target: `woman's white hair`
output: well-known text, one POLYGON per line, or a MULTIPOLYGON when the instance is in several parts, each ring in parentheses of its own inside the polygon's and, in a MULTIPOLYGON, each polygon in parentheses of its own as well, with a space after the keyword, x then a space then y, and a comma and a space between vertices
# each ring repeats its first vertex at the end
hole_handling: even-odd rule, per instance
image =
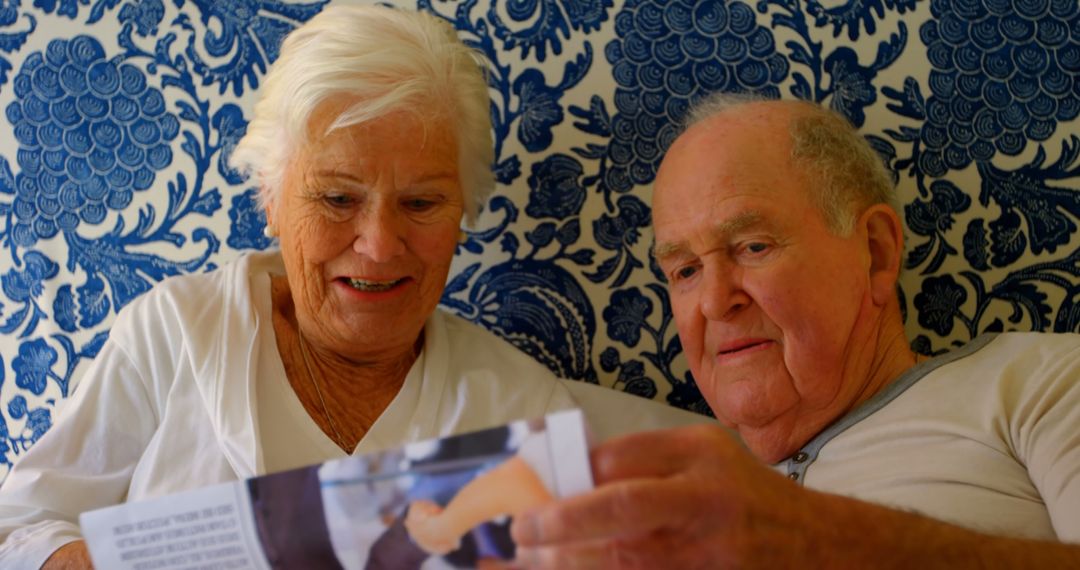
MULTIPOLYGON (((814 197, 831 231, 835 234, 845 236, 850 234, 859 215, 872 205, 883 203, 895 208, 893 180, 882 158, 842 115, 811 102, 798 101, 804 111, 793 119, 790 126, 791 156, 794 164, 812 174, 814 197)), ((737 113, 740 106, 773 101, 758 95, 739 93, 712 93, 694 104, 689 111, 684 124, 686 129, 717 114, 729 112, 737 113)))
POLYGON ((359 102, 344 110, 326 132, 370 121, 395 112, 414 112, 425 122, 447 119, 456 131, 460 180, 464 195, 466 220, 471 225, 495 184, 490 164, 494 161, 488 88, 480 55, 462 43, 451 25, 431 14, 398 10, 382 6, 330 6, 287 36, 282 45, 280 55, 266 76, 246 134, 231 153, 230 166, 252 177, 259 188, 259 206, 273 209, 280 194, 285 170, 293 153, 307 143, 309 117, 320 104, 335 94, 355 95, 359 102))

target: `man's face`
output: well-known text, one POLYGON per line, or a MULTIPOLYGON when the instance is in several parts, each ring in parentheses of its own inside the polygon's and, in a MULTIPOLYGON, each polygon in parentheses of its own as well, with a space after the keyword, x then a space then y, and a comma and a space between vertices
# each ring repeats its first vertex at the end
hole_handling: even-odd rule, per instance
POLYGON ((873 306, 870 291, 870 260, 864 230, 858 227, 849 238, 833 235, 807 190, 806 177, 791 165, 786 121, 778 116, 747 114, 720 115, 695 126, 676 141, 663 162, 656 181, 653 216, 658 260, 669 282, 669 290, 679 334, 693 374, 716 415, 725 424, 736 429, 759 458, 773 463, 789 455, 858 401, 865 387, 881 312, 873 306))

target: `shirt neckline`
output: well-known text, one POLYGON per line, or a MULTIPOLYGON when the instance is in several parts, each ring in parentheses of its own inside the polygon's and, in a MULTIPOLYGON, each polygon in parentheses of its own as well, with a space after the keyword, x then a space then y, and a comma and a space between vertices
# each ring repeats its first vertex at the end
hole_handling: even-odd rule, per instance
POLYGON ((817 458, 822 448, 838 435, 886 406, 923 378, 939 368, 960 359, 971 355, 984 347, 997 336, 997 333, 980 335, 962 347, 918 364, 908 369, 882 390, 861 405, 830 425, 805 444, 800 449, 777 466, 783 468, 789 478, 802 485, 808 468, 817 458))

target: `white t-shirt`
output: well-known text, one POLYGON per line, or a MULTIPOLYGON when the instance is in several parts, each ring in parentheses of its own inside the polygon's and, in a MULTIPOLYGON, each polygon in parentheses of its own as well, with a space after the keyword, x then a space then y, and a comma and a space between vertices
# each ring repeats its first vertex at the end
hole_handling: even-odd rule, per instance
POLYGON ((832 425, 777 468, 797 475, 808 487, 907 510, 987 533, 1080 543, 1080 334, 1010 333, 978 337, 965 347, 912 368, 873 399, 832 425))

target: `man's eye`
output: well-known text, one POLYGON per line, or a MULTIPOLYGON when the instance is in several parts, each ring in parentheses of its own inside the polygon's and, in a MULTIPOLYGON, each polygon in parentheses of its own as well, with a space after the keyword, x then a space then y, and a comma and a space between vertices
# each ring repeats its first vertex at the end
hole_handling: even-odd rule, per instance
POLYGON ((406 208, 412 211, 425 211, 433 208, 437 203, 433 200, 422 198, 412 198, 405 200, 404 205, 406 208))
POLYGON ((697 270, 696 266, 686 266, 676 269, 673 275, 676 280, 683 280, 691 277, 696 274, 697 270))
POLYGON ((746 250, 752 254, 763 253, 769 249, 769 245, 765 243, 761 242, 753 242, 746 245, 746 250))

